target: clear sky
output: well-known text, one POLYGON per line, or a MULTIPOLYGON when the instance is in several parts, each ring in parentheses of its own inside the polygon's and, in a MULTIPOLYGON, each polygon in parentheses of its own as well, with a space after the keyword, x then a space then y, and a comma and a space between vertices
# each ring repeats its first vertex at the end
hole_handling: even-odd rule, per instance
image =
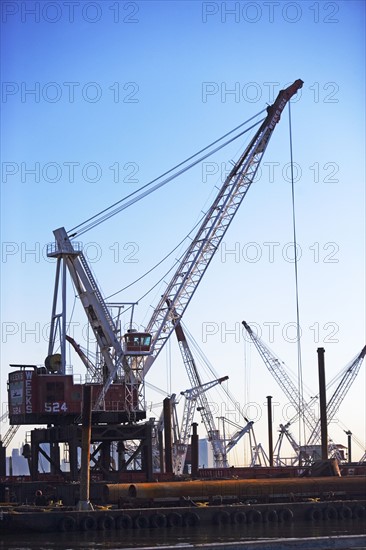
MULTIPOLYGON (((131 192, 272 103, 280 89, 301 77, 305 84, 291 105, 296 201, 301 339, 304 382, 312 394, 317 391, 317 346, 326 349, 326 378, 330 381, 365 344, 365 130, 365 4, 361 1, 311 2, 91 1, 2 1, 1 236, 2 240, 1 401, 4 411, 9 363, 42 364, 47 354, 47 326, 50 320, 55 264, 45 256, 45 245, 53 239, 52 230, 61 226, 69 229, 131 192)), ((230 375, 229 388, 243 407, 251 402, 251 417, 256 419, 257 439, 266 446, 265 397, 270 393, 276 403, 274 423, 282 422, 286 399, 241 331, 242 319, 254 324, 270 347, 293 371, 297 370, 296 320, 292 228, 288 110, 286 109, 267 149, 257 181, 252 186, 183 319, 219 375, 230 375)), ((241 140, 123 213, 83 236, 86 253, 106 297, 132 283, 171 251, 190 230, 208 204, 231 159, 236 159, 246 144, 241 140)), ((365 365, 338 412, 339 423, 332 425, 331 434, 337 442, 347 444, 343 429, 350 429, 365 447, 365 365)), ((164 390, 178 393, 190 386, 173 339, 149 373, 148 381, 164 390)), ((139 300, 171 266, 177 253, 152 274, 112 299, 128 302, 139 300)), ((133 321, 143 328, 164 289, 164 283, 139 303, 133 321)), ((85 317, 70 291, 70 314, 76 337, 85 345, 85 317)), ((212 393, 220 417, 229 408, 224 398, 212 393)), ((84 369, 70 352, 68 360, 80 374, 84 369)), ((163 398, 148 390, 148 402, 155 403, 163 398)), ((243 464, 243 454, 240 450, 232 460, 243 464)), ((355 459, 364 452, 354 444, 355 459)), ((15 444, 24 440, 23 430, 15 444)))

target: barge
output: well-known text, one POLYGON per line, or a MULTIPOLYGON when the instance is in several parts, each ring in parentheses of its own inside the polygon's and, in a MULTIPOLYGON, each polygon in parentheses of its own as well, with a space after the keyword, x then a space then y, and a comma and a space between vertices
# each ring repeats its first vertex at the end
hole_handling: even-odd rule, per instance
POLYGON ((43 508, 31 506, 8 507, 0 506, 0 534, 23 532, 82 532, 98 530, 103 531, 121 530, 162 529, 183 528, 237 525, 245 526, 253 524, 272 523, 289 524, 303 521, 318 522, 326 522, 332 520, 346 521, 366 525, 366 499, 362 500, 336 500, 319 502, 315 501, 298 503, 207 505, 164 506, 143 508, 114 508, 104 507, 90 511, 82 511, 66 507, 47 507, 43 508))
POLYGON ((6 504, 0 505, 0 532, 4 534, 21 531, 45 532, 102 531, 156 528, 160 529, 233 525, 243 525, 267 523, 278 523, 283 524, 303 521, 320 522, 334 520, 362 523, 366 527, 366 476, 270 479, 199 480, 176 482, 110 484, 100 483, 91 485, 91 497, 96 496, 90 510, 81 510, 74 506, 64 506, 61 501, 45 506, 6 504))

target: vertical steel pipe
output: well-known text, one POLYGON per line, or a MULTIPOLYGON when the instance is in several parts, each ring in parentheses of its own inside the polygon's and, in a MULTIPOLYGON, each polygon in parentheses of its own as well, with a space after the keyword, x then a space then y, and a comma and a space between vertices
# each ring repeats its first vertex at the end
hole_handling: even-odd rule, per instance
POLYGON ((164 428, 165 457, 165 469, 166 473, 173 473, 172 452, 172 424, 171 405, 171 401, 169 397, 166 397, 163 402, 164 428))
POLYGON ((0 441, 0 475, 1 477, 5 477, 6 475, 6 447, 4 446, 3 445, 2 441, 0 441))
POLYGON ((198 424, 194 422, 193 424, 192 422, 192 430, 193 430, 191 438, 191 474, 192 478, 198 476, 199 458, 199 437, 197 432, 197 428, 198 424))
POLYGON ((325 372, 325 367, 324 356, 325 352, 324 348, 317 348, 318 358, 318 365, 319 387, 320 411, 321 438, 321 446, 322 460, 328 460, 328 435, 327 430, 326 395, 325 372))
POLYGON ((268 435, 269 457, 269 466, 273 468, 273 436, 272 415, 272 396, 267 396, 268 418, 268 435))
POLYGON ((92 405, 92 387, 84 384, 83 389, 82 418, 82 437, 81 460, 80 485, 80 500, 78 504, 78 509, 86 510, 91 508, 89 497, 90 485, 90 453, 91 431, 92 405))
POLYGON ((59 474, 60 472, 60 450, 59 443, 57 442, 51 442, 50 445, 51 470, 51 473, 55 474, 59 474))
POLYGON ((345 432, 347 436, 348 440, 348 463, 351 463, 352 461, 352 447, 351 449, 352 444, 351 440, 352 432, 349 430, 345 432))

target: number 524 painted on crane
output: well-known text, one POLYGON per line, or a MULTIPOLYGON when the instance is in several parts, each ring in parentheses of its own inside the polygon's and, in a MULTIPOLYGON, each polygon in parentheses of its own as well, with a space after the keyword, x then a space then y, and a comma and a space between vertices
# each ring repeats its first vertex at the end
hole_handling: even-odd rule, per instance
POLYGON ((65 402, 61 403, 62 402, 46 402, 45 405, 45 412, 53 412, 51 413, 66 412, 67 410, 67 406, 65 402))

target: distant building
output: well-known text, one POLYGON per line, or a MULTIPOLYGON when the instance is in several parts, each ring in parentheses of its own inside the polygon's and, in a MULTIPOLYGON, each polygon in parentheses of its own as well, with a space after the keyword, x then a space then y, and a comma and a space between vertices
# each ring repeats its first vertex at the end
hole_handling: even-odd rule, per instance
POLYGON ((11 456, 6 458, 6 462, 7 466, 6 467, 7 475, 12 475, 16 476, 29 475, 29 469, 27 460, 22 456, 17 448, 13 448, 11 456))
POLYGON ((212 446, 208 439, 199 439, 199 468, 210 468, 214 467, 214 458, 212 446))

